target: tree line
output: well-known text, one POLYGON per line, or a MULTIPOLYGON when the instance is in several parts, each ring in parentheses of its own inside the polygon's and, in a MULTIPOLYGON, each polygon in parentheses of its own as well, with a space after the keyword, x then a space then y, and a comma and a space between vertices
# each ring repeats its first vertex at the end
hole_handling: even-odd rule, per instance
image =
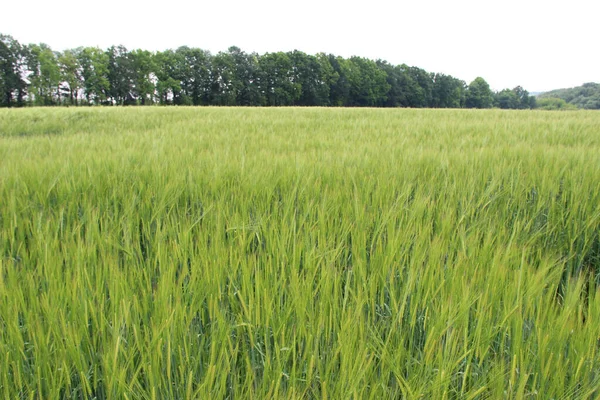
POLYGON ((399 107, 462 108, 491 108, 522 109, 535 108, 535 98, 521 87, 493 92, 484 78, 478 77, 469 84, 450 75, 428 72, 421 68, 404 65, 393 65, 385 61, 356 57, 345 58, 325 53, 310 55, 300 51, 267 53, 262 55, 244 52, 239 47, 230 47, 227 51, 214 54, 198 48, 183 47, 155 52, 138 49, 130 51, 123 46, 112 46, 105 50, 95 47, 83 47, 59 52, 44 44, 23 45, 11 36, 0 34, 0 107, 74 105, 153 105, 281 106, 399 107))
POLYGON ((544 93, 539 96, 539 104, 541 108, 550 109, 576 109, 580 108, 585 109, 591 109, 600 110, 600 84, 598 83, 589 82, 577 87, 564 89, 559 89, 544 93))

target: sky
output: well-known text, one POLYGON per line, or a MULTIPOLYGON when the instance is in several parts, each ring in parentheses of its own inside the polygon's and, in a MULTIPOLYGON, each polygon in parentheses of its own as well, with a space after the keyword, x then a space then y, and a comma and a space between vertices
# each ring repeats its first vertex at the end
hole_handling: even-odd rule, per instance
POLYGON ((355 55, 423 68, 428 71, 449 74, 468 82, 481 75, 495 91, 520 85, 531 92, 578 86, 586 82, 600 82, 599 20, 600 0, 454 0, 414 0, 408 1, 370 0, 361 2, 349 0, 306 0, 302 1, 248 0, 211 1, 173 0, 166 1, 114 0, 89 1, 75 0, 29 0, 25 2, 5 1, 0 10, 0 33, 11 35, 21 43, 45 43, 60 51, 81 46, 98 46, 102 48, 122 44, 129 49, 164 50, 181 46, 198 47, 216 53, 234 45, 247 52, 259 53, 298 50, 311 54, 322 52, 348 57, 355 55))

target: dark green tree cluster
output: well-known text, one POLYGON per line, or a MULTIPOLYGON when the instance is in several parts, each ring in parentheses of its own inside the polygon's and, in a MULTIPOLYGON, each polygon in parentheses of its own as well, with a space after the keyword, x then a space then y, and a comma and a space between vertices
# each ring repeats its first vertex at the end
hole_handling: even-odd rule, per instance
POLYGON ((556 99, 560 99, 569 105, 573 107, 585 109, 600 109, 600 83, 586 83, 581 86, 567 89, 559 89, 544 93, 538 96, 541 102, 542 100, 546 107, 555 107, 561 109, 569 108, 556 101, 556 99), (552 99, 554 100, 547 101, 547 99, 552 99))
POLYGON ((0 88, 2 95, 0 105, 5 107, 29 105, 151 105, 292 106, 485 108, 496 106, 503 108, 531 108, 527 92, 520 87, 494 94, 485 80, 479 77, 468 85, 463 81, 449 75, 428 72, 420 68, 357 57, 345 58, 329 54, 310 55, 299 51, 261 54, 247 53, 235 46, 216 54, 197 48, 181 47, 175 50, 152 52, 138 49, 131 51, 122 46, 113 46, 105 50, 95 47, 85 47, 58 52, 43 44, 22 45, 10 36, 0 35, 0 88))
POLYGON ((564 100, 559 98, 549 97, 545 97, 536 101, 538 109, 547 110, 561 110, 565 111, 570 110, 575 110, 579 109, 575 105, 568 103, 564 100))
POLYGON ((24 104, 27 90, 27 84, 23 78, 23 70, 25 62, 25 56, 24 58, 25 49, 15 40, 12 37, 0 34, 0 106, 10 107, 13 106, 20 106, 24 104))
POLYGON ((503 109, 531 109, 536 108, 536 97, 528 94, 530 93, 520 86, 518 86, 513 89, 505 89, 494 94, 494 106, 503 109))

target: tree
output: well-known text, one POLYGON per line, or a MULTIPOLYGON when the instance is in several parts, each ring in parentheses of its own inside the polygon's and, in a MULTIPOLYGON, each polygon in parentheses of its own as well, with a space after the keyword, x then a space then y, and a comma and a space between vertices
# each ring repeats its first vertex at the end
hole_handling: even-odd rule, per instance
POLYGON ((183 63, 179 69, 181 81, 181 89, 186 101, 194 105, 206 105, 210 103, 211 64, 211 53, 198 48, 179 47, 176 52, 179 56, 177 61, 183 63))
POLYGON ((337 77, 336 73, 330 61, 329 56, 324 53, 318 53, 316 56, 317 62, 319 63, 320 77, 320 83, 322 86, 320 97, 321 95, 322 97, 321 101, 323 106, 331 106, 331 88, 337 77))
MULTIPOLYGON (((532 108, 531 105, 531 100, 532 96, 529 96, 529 92, 520 86, 518 86, 511 90, 515 93, 515 95, 518 101, 517 108, 520 109, 527 109, 532 108)), ((534 96, 533 99, 535 99, 534 96)))
POLYGON ((389 86, 389 89, 387 93, 385 102, 380 102, 379 106, 388 107, 407 107, 408 103, 406 98, 405 85, 406 76, 403 72, 401 68, 390 64, 386 61, 382 60, 377 60, 377 66, 385 73, 387 82, 389 86))
POLYGON ((354 106, 364 106, 373 107, 379 104, 384 103, 387 99, 387 93, 390 88, 385 71, 381 70, 374 61, 365 58, 357 57, 351 57, 343 66, 345 69, 345 74, 349 83, 349 105, 354 106))
POLYGON ((286 53, 280 52, 275 53, 268 53, 259 58, 261 88, 266 98, 266 105, 273 106, 288 106, 292 105, 300 98, 302 89, 300 84, 294 81, 294 74, 292 61, 286 53))
MULTIPOLYGON (((22 105, 26 98, 30 103, 39 105, 66 104, 79 104, 82 90, 87 104, 152 104, 156 102, 175 105, 310 106, 481 108, 497 107, 515 109, 536 108, 536 99, 520 86, 493 94, 484 78, 478 77, 467 86, 464 81, 442 73, 431 73, 423 69, 406 65, 393 65, 383 60, 376 61, 355 56, 348 59, 330 54, 310 55, 300 51, 268 53, 261 56, 255 53, 249 54, 234 46, 215 55, 198 48, 182 47, 155 53, 140 49, 129 52, 124 46, 113 46, 105 51, 94 47, 80 48, 59 53, 44 44, 23 46, 9 36, 0 35, 0 106, 22 105)), ((600 108, 600 84, 588 83, 580 87, 556 91, 555 96, 583 108, 600 108)))
POLYGON ((181 84, 181 73, 178 59, 182 55, 176 53, 172 50, 168 50, 156 53, 155 57, 156 65, 157 88, 160 104, 181 104, 181 93, 182 89, 181 84))
POLYGON ((233 61, 235 68, 234 88, 236 95, 236 105, 245 106, 263 106, 267 100, 261 90, 259 57, 256 53, 248 54, 244 52, 236 46, 233 46, 228 49, 228 53, 233 61))
POLYGON ((540 100, 544 98, 558 98, 562 99, 567 103, 571 104, 579 108, 590 109, 600 109, 600 83, 594 83, 590 82, 577 87, 565 89, 560 89, 540 94, 537 98, 540 100))
POLYGON ((27 47, 27 66, 30 73, 29 77, 30 85, 30 94, 35 105, 54 105, 60 103, 61 98, 60 85, 62 76, 60 67, 58 61, 58 54, 53 51, 47 44, 32 44, 27 47))
MULTIPOLYGON (((534 109, 537 108, 537 100, 536 96, 529 96, 529 107, 530 109, 534 109)), ((599 100, 598 107, 600 110, 600 95, 598 99, 599 100)))
POLYGON ((575 105, 568 103, 563 99, 559 98, 545 97, 537 100, 537 108, 544 110, 576 110, 578 109, 575 105))
POLYGON ((77 52, 77 56, 81 69, 81 73, 83 80, 84 93, 88 104, 100 104, 106 101, 109 95, 110 84, 108 77, 108 68, 109 58, 107 53, 96 47, 86 47, 77 52))
POLYGON ((234 57, 230 53, 220 52, 211 59, 211 78, 210 93, 211 103, 215 105, 228 106, 236 105, 236 101, 238 94, 241 89, 243 84, 238 78, 234 57))
POLYGON ((349 105, 350 87, 346 74, 347 68, 344 67, 346 60, 341 57, 330 54, 327 57, 333 71, 330 77, 330 104, 334 106, 340 107, 349 105))
POLYGON ((504 89, 494 95, 494 105, 502 109, 517 109, 519 106, 519 100, 516 94, 513 90, 508 89, 504 89))
POLYGON ((520 86, 518 86, 512 89, 505 89, 494 94, 494 105, 502 109, 532 109, 536 107, 536 100, 534 96, 529 96, 529 93, 520 86))
POLYGON ((320 59, 316 56, 308 55, 300 51, 295 51, 287 53, 292 63, 293 82, 299 85, 301 92, 296 104, 302 106, 321 106, 328 105, 329 101, 329 86, 327 81, 331 68, 327 69, 327 64, 323 63, 327 58, 320 59))
POLYGON ((130 52, 129 55, 133 72, 133 86, 132 88, 134 96, 141 105, 153 104, 156 88, 155 81, 156 81, 154 57, 153 53, 146 50, 137 49, 130 52))
POLYGON ((408 67, 407 72, 410 79, 409 83, 410 87, 409 103, 411 107, 432 107, 433 78, 431 74, 421 68, 415 67, 408 67))
MULTIPOLYGON (((432 106, 433 102, 433 88, 434 84, 432 75, 426 71, 417 67, 410 67, 405 64, 393 67, 391 88, 389 94, 396 104, 403 107, 412 107, 419 108, 432 106)), ((388 75, 388 80, 390 79, 390 75, 388 75)))
POLYGON ((466 100, 465 95, 465 82, 449 75, 441 74, 433 74, 432 102, 430 106, 438 108, 459 108, 464 106, 466 100))
POLYGON ((493 94, 488 84, 482 77, 478 77, 469 84, 466 96, 466 107, 471 108, 491 108, 493 104, 493 94))
POLYGON ((74 105, 78 105, 78 99, 79 91, 82 86, 82 80, 81 69, 77 55, 78 50, 67 50, 58 56, 58 62, 61 73, 61 79, 64 84, 60 87, 66 94, 69 99, 69 104, 74 105))
POLYGON ((23 47, 14 39, 10 36, 0 34, 0 106, 4 107, 21 106, 24 104, 24 98, 26 94, 26 83, 23 77, 24 51, 23 47))
POLYGON ((109 95, 115 103, 121 105, 135 103, 134 88, 134 81, 136 73, 133 67, 133 61, 125 47, 121 46, 112 46, 107 50, 108 62, 108 67, 109 95))

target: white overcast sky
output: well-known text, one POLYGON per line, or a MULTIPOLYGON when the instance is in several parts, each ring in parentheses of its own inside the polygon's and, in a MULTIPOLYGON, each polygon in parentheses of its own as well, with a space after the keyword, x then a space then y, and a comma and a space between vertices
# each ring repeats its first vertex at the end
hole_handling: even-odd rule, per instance
POLYGON ((168 1, 112 0, 89 1, 81 0, 28 0, 22 2, 5 0, 0 8, 0 33, 9 34, 22 43, 46 43, 56 50, 85 46, 107 47, 121 43, 130 49, 162 50, 182 46, 199 47, 215 53, 235 44, 245 51, 262 53, 297 49, 310 54, 325 52, 348 57, 354 55, 421 67, 428 71, 446 73, 469 82, 480 75, 496 90, 520 85, 532 92, 580 85, 585 82, 600 82, 600 0, 594 0, 420 0, 402 1, 374 0, 365 1, 319 0, 289 1, 281 0, 231 1, 173 0, 168 1))

